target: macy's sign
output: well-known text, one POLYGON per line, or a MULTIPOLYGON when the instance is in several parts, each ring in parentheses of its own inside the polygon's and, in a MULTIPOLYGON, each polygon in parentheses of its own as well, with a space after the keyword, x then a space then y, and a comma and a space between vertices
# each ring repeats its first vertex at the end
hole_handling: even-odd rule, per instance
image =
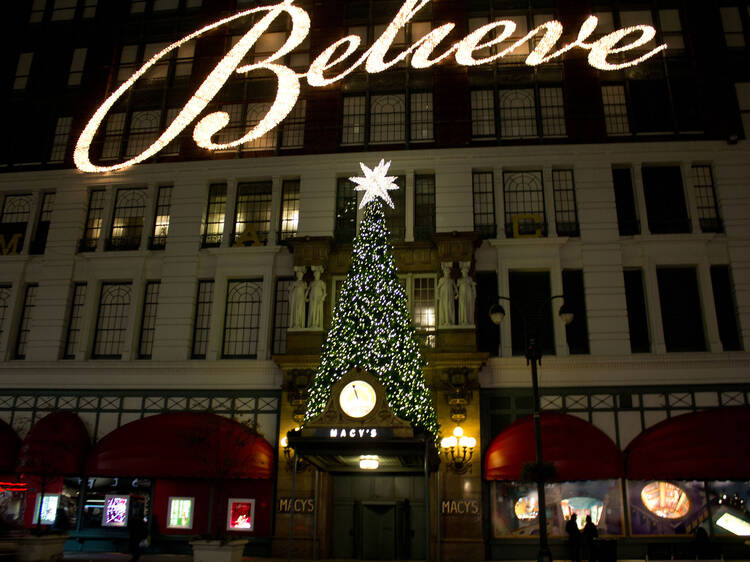
POLYGON ((599 70, 610 70, 636 65, 668 47, 664 43, 644 53, 637 52, 633 59, 615 64, 607 60, 609 55, 627 52, 645 45, 655 37, 655 28, 646 24, 617 30, 591 42, 587 42, 599 22, 595 16, 590 16, 582 24, 575 41, 553 51, 562 34, 563 25, 554 19, 543 23, 506 48, 488 56, 480 56, 482 51, 508 40, 516 29, 515 22, 508 20, 499 20, 486 24, 435 55, 435 50, 454 28, 455 23, 446 23, 434 29, 388 61, 384 60, 397 34, 429 0, 406 0, 392 21, 368 49, 347 66, 346 61, 359 49, 361 38, 355 35, 345 36, 324 49, 310 65, 308 71, 300 74, 277 62, 303 42, 309 33, 310 18, 306 11, 294 5, 292 0, 284 0, 278 4, 243 11, 204 27, 163 49, 147 62, 114 92, 96 111, 79 137, 74 154, 75 165, 84 172, 108 172, 123 169, 148 159, 166 146, 195 120, 234 73, 244 74, 261 69, 273 72, 278 81, 275 99, 266 115, 240 138, 220 145, 212 141, 213 136, 229 123, 229 114, 220 110, 203 117, 193 129, 193 138, 197 145, 208 150, 224 149, 238 146, 258 138, 276 127, 292 110, 299 96, 301 78, 305 78, 311 87, 321 87, 337 82, 364 64, 365 72, 379 73, 411 56, 410 63, 413 68, 426 68, 453 56, 458 64, 468 66, 487 64, 502 58, 540 33, 541 38, 525 60, 526 65, 534 66, 547 62, 574 48, 588 50, 588 63, 599 70), (223 25, 253 13, 266 13, 220 61, 160 137, 140 154, 124 162, 108 166, 94 165, 90 159, 90 146, 108 112, 133 84, 164 56, 188 42, 223 25), (241 65, 243 59, 260 37, 282 13, 289 14, 293 27, 283 45, 263 61, 241 65))

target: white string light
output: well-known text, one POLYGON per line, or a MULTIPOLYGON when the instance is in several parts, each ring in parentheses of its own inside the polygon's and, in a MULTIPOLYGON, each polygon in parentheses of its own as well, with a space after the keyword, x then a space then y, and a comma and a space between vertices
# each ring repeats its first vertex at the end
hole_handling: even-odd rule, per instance
POLYGON ((505 57, 538 34, 543 33, 542 38, 525 60, 525 65, 534 66, 545 63, 576 47, 590 51, 587 60, 590 65, 601 70, 614 70, 637 65, 667 48, 665 43, 631 60, 614 64, 606 59, 611 55, 637 49, 652 40, 657 32, 651 25, 638 25, 614 31, 591 43, 585 42, 599 23, 595 16, 588 17, 581 26, 576 40, 549 54, 562 35, 563 27, 559 21, 551 20, 543 23, 503 50, 487 57, 476 59, 474 53, 500 44, 509 39, 517 27, 511 20, 500 20, 486 24, 452 45, 441 54, 431 59, 433 52, 455 27, 454 23, 446 23, 431 31, 389 61, 384 60, 397 34, 431 0, 406 0, 395 17, 373 44, 348 67, 334 76, 326 77, 324 72, 342 63, 357 51, 362 40, 356 35, 348 35, 324 49, 310 65, 307 72, 299 74, 281 64, 273 64, 302 43, 309 34, 310 18, 305 10, 293 5, 293 0, 284 0, 276 5, 245 10, 200 29, 157 53, 125 82, 98 108, 79 137, 74 153, 74 163, 83 172, 108 172, 123 169, 148 159, 164 148, 196 119, 234 73, 243 74, 260 69, 268 70, 276 75, 278 82, 275 100, 264 117, 241 138, 225 143, 213 143, 211 138, 229 124, 229 114, 222 111, 212 113, 202 118, 193 130, 193 138, 198 146, 211 150, 232 148, 261 137, 279 125, 292 110, 300 94, 299 79, 304 77, 312 88, 326 86, 341 80, 364 64, 367 73, 379 73, 404 60, 411 54, 411 66, 418 69, 429 67, 444 60, 454 53, 457 62, 465 67, 490 63, 505 57), (239 18, 260 12, 267 12, 221 60, 161 136, 140 154, 124 162, 108 166, 97 166, 90 161, 90 148, 96 134, 109 111, 132 85, 166 55, 191 40, 239 18), (292 21, 292 29, 285 43, 265 60, 256 63, 239 66, 244 57, 276 18, 283 13, 290 14, 292 21), (500 27, 504 28, 498 36, 482 42, 491 31, 500 27), (627 36, 639 33, 640 37, 617 47, 627 36))

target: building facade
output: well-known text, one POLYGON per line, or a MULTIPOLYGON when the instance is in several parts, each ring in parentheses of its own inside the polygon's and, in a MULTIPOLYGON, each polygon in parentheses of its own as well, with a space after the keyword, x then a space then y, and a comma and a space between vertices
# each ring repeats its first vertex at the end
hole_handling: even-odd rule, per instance
MULTIPOLYGON (((503 2, 435 0, 425 4, 395 34, 387 61, 445 23, 456 24, 446 45, 497 19, 516 23, 508 38, 476 49, 475 58, 495 56, 544 21, 560 20, 564 43, 573 41, 588 14, 599 18, 592 40, 627 26, 653 25, 657 34, 637 55, 666 43, 668 48, 633 66, 598 71, 580 48, 536 67, 524 63, 538 38, 489 63, 469 67, 450 59, 426 69, 414 68, 408 58, 379 73, 360 68, 333 84, 314 87, 303 81, 299 99, 279 126, 243 145, 208 151, 196 145, 189 126, 145 162, 105 173, 84 173, 74 166, 75 145, 97 108, 153 56, 194 31, 259 5, 241 0, 28 0, 3 8, 17 35, 5 37, 2 92, 5 132, 0 151, 0 416, 22 440, 48 413, 71 412, 82 420, 93 445, 132 422, 168 412, 209 413, 243 423, 270 444, 275 456, 270 490, 254 506, 265 521, 249 533, 254 551, 310 557, 373 558, 381 547, 397 558, 534 558, 533 507, 521 518, 517 502, 527 497, 521 478, 488 479, 487 453, 495 439, 534 408, 529 368, 523 356, 532 335, 544 355, 539 369, 542 411, 580 418, 606 435, 620 453, 647 429, 683 414, 748 405, 750 386, 750 197, 748 193, 750 109, 750 7, 744 2, 711 3, 538 0, 503 2), (477 442, 463 463, 446 449, 426 488, 415 474, 350 475, 292 466, 292 451, 281 440, 303 420, 306 394, 347 268, 358 223, 358 197, 349 178, 383 158, 400 186, 387 217, 397 263, 422 348, 444 437, 458 424, 477 442), (311 303, 293 312, 296 272, 309 287, 317 273, 325 284, 322 328, 310 321, 311 303), (475 281, 474 309, 441 308, 441 278, 475 281), (559 321, 559 294, 575 315, 569 326, 559 321), (507 315, 497 327, 487 312, 500 301, 507 315)), ((258 12, 227 22, 163 55, 110 109, 90 146, 91 162, 104 168, 134 158, 155 143, 221 60, 266 12, 258 12)), ((743 548, 718 521, 713 504, 726 490, 750 501, 749 474, 655 477, 692 498, 682 526, 665 527, 634 490, 646 490, 652 478, 628 479, 625 470, 615 477, 575 477, 552 487, 549 508, 560 515, 611 510, 604 534, 616 538, 620 551, 640 556, 657 543, 673 549, 702 525, 730 554, 743 548), (570 507, 569 494, 603 500, 593 507, 570 507)), ((311 16, 310 34, 278 63, 303 73, 324 49, 347 34, 362 38, 355 58, 378 39, 403 5, 398 1, 297 2, 311 16)), ((277 75, 263 68, 231 76, 202 112, 226 111, 229 122, 212 140, 228 144, 262 121, 277 96, 277 75)), ((117 537, 100 525, 84 526, 93 473, 83 471, 57 483, 57 494, 78 486, 74 532, 85 550, 117 537)), ((242 61, 260 63, 276 53, 296 26, 288 15, 276 18, 242 61)), ((167 519, 158 476, 144 468, 145 492, 148 513, 167 519)), ((562 527, 551 525, 553 552, 562 549, 562 527)), ((612 53, 609 61, 633 61, 634 53, 612 53)), ((163 524, 164 550, 178 547, 163 524)))

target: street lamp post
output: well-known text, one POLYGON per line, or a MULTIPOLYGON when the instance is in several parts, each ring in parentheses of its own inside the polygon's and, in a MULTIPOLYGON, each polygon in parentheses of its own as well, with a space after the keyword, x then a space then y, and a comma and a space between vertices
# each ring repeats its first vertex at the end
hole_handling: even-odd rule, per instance
MULTIPOLYGON (((546 502, 544 485, 545 481, 543 467, 543 453, 540 417, 540 398, 537 366, 541 364, 542 353, 536 337, 537 330, 536 321, 530 336, 527 328, 527 317, 522 313, 526 346, 525 355, 528 364, 531 368, 533 399, 533 415, 535 435, 536 463, 536 469, 538 496, 539 542, 538 562, 552 561, 552 557, 549 549, 547 531, 546 502)), ((505 310, 500 304, 496 304, 491 307, 489 314, 493 323, 499 325, 505 316, 505 310)), ((573 313, 563 304, 558 313, 564 325, 568 325, 573 319, 573 313)), ((555 295, 546 301, 540 309, 535 320, 539 317, 544 308, 557 298, 563 299, 563 295, 555 295)), ((505 300, 512 304, 510 298, 502 296, 498 299, 505 300)))

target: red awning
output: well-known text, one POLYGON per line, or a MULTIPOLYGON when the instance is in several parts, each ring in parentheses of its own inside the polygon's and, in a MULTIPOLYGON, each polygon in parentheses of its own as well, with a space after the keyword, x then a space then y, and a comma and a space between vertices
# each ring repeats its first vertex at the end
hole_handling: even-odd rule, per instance
POLYGON ((14 471, 16 462, 16 458, 21 441, 14 429, 4 421, 0 419, 0 473, 10 473, 14 471))
POLYGON ((644 431, 629 444, 625 452, 627 463, 626 474, 629 479, 697 479, 702 480, 725 479, 750 479, 750 407, 731 407, 708 410, 676 416, 661 422, 644 431))
MULTIPOLYGON (((544 463, 554 463, 556 471, 555 481, 589 480, 619 478, 623 476, 623 463, 620 451, 607 435, 591 424, 576 417, 564 414, 552 413, 541 413, 541 426, 544 463)), ((526 416, 518 420, 508 427, 493 440, 485 455, 484 471, 486 480, 498 480, 519 481, 523 464, 536 462, 536 450, 533 416, 526 416)))
POLYGON ((100 440, 91 452, 87 463, 86 474, 94 476, 122 476, 200 478, 272 478, 274 462, 274 451, 270 444, 262 437, 247 427, 233 420, 209 413, 188 412, 155 415, 129 423, 117 429, 100 440))
POLYGON ((44 475, 55 475, 60 476, 81 474, 90 444, 90 439, 86 428, 80 418, 72 412, 56 412, 48 415, 37 422, 31 429, 24 440, 18 455, 17 472, 44 475))

